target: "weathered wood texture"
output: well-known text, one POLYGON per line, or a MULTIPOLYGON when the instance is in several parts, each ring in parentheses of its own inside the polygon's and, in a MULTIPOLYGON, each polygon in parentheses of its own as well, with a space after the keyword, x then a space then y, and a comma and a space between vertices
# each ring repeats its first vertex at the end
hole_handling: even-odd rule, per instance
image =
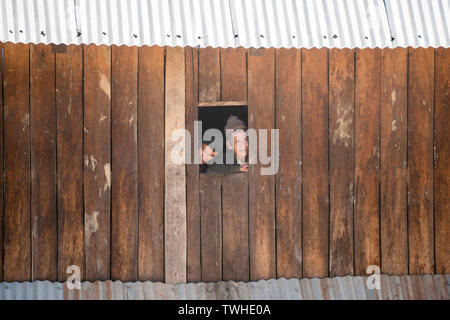
MULTIPOLYGON (((222 201, 223 259, 223 280, 249 281, 249 258, 248 191, 248 174, 237 174, 223 177, 222 184, 222 201)), ((247 57, 247 50, 240 48, 236 49, 221 49, 221 99, 224 101, 247 101, 247 69, 246 65, 247 57)))
POLYGON ((202 102, 217 101, 221 100, 220 97, 220 49, 216 48, 209 47, 198 50, 199 54, 199 84, 198 89, 199 101, 202 102))
POLYGON ((34 124, 30 128, 31 142, 31 223, 32 237, 32 280, 44 280, 57 281, 57 231, 56 188, 56 130, 55 97, 55 55, 52 51, 50 46, 41 45, 30 45, 30 123, 34 124))
MULTIPOLYGON (((250 280, 275 278, 276 274, 275 215, 275 175, 261 175, 262 165, 258 160, 258 164, 249 164, 249 220, 250 266, 250 280)), ((256 130, 265 129, 269 131, 275 127, 274 119, 275 113, 275 49, 250 49, 248 59, 248 117, 249 121, 248 127, 256 130)), ((270 132, 267 132, 267 150, 271 150, 270 132)))
POLYGON ((435 136, 434 140, 435 154, 434 178, 435 206, 435 249, 436 273, 445 274, 450 273, 450 198, 448 194, 450 189, 450 114, 449 93, 450 71, 450 52, 448 49, 438 48, 435 52, 435 136))
POLYGON ((329 233, 329 176, 328 159, 329 155, 328 142, 328 49, 313 49, 308 51, 302 50, 302 142, 303 184, 303 205, 302 209, 303 219, 303 228, 302 232, 303 242, 303 277, 328 277, 329 233))
MULTIPOLYGON (((200 209, 200 197, 199 166, 193 162, 194 156, 194 152, 198 152, 194 146, 194 139, 190 143, 192 154, 191 164, 186 164, 186 198, 187 230, 187 282, 201 282, 201 260, 200 209)), ((192 137, 194 133, 194 121, 198 121, 198 112, 197 108, 198 100, 198 60, 199 50, 192 48, 185 48, 185 96, 186 102, 185 127, 190 132, 192 137)))
POLYGON ((279 131, 280 156, 279 169, 276 179, 276 245, 277 277, 294 278, 302 278, 302 225, 301 210, 302 196, 301 192, 302 184, 302 158, 301 135, 302 131, 301 118, 301 50, 289 49, 277 49, 276 54, 276 127, 279 131))
POLYGON ((138 140, 139 200, 139 230, 138 277, 139 281, 164 281, 164 232, 163 228, 164 216, 164 195, 162 186, 164 185, 164 133, 162 129, 164 125, 164 48, 155 46, 151 47, 139 47, 139 77, 137 121, 138 125, 138 140))
POLYGON ((220 81, 221 89, 221 99, 223 102, 232 101, 247 101, 247 50, 243 48, 231 49, 233 48, 221 49, 221 83, 220 81))
POLYGON ((58 208, 58 281, 65 281, 69 275, 66 270, 68 266, 75 265, 79 267, 81 272, 81 278, 85 279, 84 229, 83 186, 83 73, 83 47, 69 46, 65 52, 56 52, 56 99, 57 131, 57 186, 58 208))
POLYGON ((354 188, 354 94, 354 88, 355 72, 354 67, 355 51, 346 49, 342 50, 332 49, 329 53, 329 130, 330 196, 330 251, 329 270, 330 276, 340 276, 354 273, 353 248, 353 210, 354 188))
POLYGON ((222 177, 218 176, 209 176, 201 174, 200 177, 200 188, 201 232, 201 278, 203 282, 220 281, 222 278, 222 195, 222 177))
MULTIPOLYGON (((218 281, 222 279, 222 226, 221 187, 222 179, 219 177, 211 177, 203 175, 200 178, 200 206, 201 218, 200 222, 201 226, 201 278, 203 282, 212 281, 218 281)), ((199 49, 198 68, 199 84, 198 82, 199 101, 202 102, 220 101, 221 68, 220 63, 220 49, 208 48, 204 49, 199 49)))
POLYGON ((434 240, 433 231, 434 227, 433 210, 433 124, 434 98, 434 49, 430 48, 426 49, 422 48, 415 49, 409 48, 408 113, 408 223, 409 249, 409 272, 413 274, 434 273, 434 240))
POLYGON ((85 279, 91 281, 109 279, 111 275, 111 245, 110 241, 111 233, 111 100, 111 48, 104 46, 84 46, 84 128, 84 147, 83 151, 84 165, 84 229, 86 264, 85 269, 85 279))
POLYGON ((222 184, 222 204, 223 254, 223 280, 245 281, 249 281, 249 245, 248 187, 248 173, 236 174, 223 177, 222 184))
POLYGON ((125 281, 136 281, 138 266, 137 260, 138 246, 138 166, 137 143, 137 91, 138 69, 138 47, 112 46, 112 64, 111 131, 111 147, 112 151, 111 168, 111 196, 111 233, 111 279, 125 281))
POLYGON ((165 238, 165 281, 171 283, 186 282, 186 177, 185 164, 175 163, 172 151, 177 142, 172 140, 172 133, 176 130, 185 128, 185 57, 183 48, 166 48, 165 115, 165 215, 164 226, 165 230, 164 234, 165 238))
POLYGON ((3 187, 4 183, 3 167, 4 161, 3 136, 3 127, 4 129, 3 122, 4 113, 3 102, 3 45, 4 44, 0 43, 0 178, 1 176, 0 183, 0 281, 3 281, 3 247, 4 241, 3 233, 4 211, 3 201, 4 189, 3 187))
POLYGON ((31 264, 30 191, 31 181, 30 164, 29 81, 29 45, 6 43, 4 47, 3 87, 4 93, 4 116, 3 120, 4 132, 4 241, 4 263, 3 268, 5 281, 31 281, 31 264))
POLYGON ((355 114, 355 206, 354 211, 355 271, 356 275, 366 275, 368 265, 380 265, 379 216, 379 140, 380 118, 380 50, 357 49, 356 54, 355 114))
POLYGON ((450 268, 449 233, 449 120, 448 107, 449 49, 282 49, 204 49, 188 48, 27 45, 0 44, 3 48, 0 72, 2 117, 0 129, 0 167, 4 171, 0 188, 0 281, 67 280, 67 266, 80 266, 82 280, 104 280, 190 282, 228 280, 246 281, 282 277, 322 277, 366 273, 368 265, 378 265, 385 274, 448 273, 450 268), (181 141, 172 141, 172 130, 187 128, 193 137, 200 104, 217 105, 232 110, 237 102, 248 106, 249 128, 279 130, 279 171, 274 175, 261 175, 262 164, 250 165, 249 173, 217 177, 200 174, 197 164, 179 165, 171 160, 172 148, 181 141))
POLYGON ((406 152, 407 146, 407 49, 400 48, 393 50, 385 50, 381 52, 381 90, 380 129, 380 189, 381 249, 382 272, 388 274, 407 274, 408 270, 407 221, 407 156, 406 152))

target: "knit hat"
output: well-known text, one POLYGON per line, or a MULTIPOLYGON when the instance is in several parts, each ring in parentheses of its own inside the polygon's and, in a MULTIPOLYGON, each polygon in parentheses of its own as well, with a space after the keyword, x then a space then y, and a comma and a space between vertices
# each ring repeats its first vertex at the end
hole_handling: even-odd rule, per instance
POLYGON ((234 115, 230 115, 224 128, 225 132, 226 132, 227 129, 235 130, 240 129, 247 130, 245 123, 236 116, 234 115))

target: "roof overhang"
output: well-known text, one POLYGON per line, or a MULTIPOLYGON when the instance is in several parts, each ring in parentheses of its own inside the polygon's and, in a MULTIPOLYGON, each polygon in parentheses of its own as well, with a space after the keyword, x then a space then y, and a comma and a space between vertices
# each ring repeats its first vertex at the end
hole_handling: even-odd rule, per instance
POLYGON ((363 48, 424 47, 450 47, 450 0, 245 0, 35 0, 1 0, 0 5, 0 42, 59 44, 93 44, 139 46, 146 45, 208 47, 299 48, 363 48))

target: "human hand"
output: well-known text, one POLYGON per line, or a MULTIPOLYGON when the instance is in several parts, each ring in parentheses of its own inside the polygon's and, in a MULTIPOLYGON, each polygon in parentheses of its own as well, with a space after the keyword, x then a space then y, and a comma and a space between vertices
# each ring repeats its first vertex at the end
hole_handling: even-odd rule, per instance
POLYGON ((243 163, 245 164, 241 164, 240 167, 240 172, 248 172, 248 163, 243 163))
POLYGON ((216 155, 216 154, 207 144, 203 144, 202 147, 201 151, 200 149, 201 157, 201 164, 203 164, 213 159, 216 155))

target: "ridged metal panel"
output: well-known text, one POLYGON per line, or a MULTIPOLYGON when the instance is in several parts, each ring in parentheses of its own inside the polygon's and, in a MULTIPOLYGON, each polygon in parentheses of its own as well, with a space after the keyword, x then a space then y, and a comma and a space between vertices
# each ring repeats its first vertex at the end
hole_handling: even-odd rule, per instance
POLYGON ((407 47, 410 46, 415 48, 420 47, 450 47, 450 0, 385 0, 389 23, 393 39, 393 46, 407 47))
POLYGON ((0 283, 0 300, 63 300, 63 287, 66 285, 63 283, 55 283, 47 281, 37 281, 33 282, 25 282, 21 283, 15 282, 10 283, 4 282, 0 283))
POLYGON ((383 1, 377 0, 322 0, 284 1, 262 0, 230 0, 234 31, 238 36, 236 40, 236 46, 253 47, 298 47, 310 48, 315 47, 352 48, 357 47, 362 48, 391 47, 390 33, 383 1))
POLYGON ((1 0, 0 5, 0 41, 17 43, 94 44, 139 46, 144 45, 177 46, 197 46, 230 47, 234 46, 234 39, 228 0, 211 1, 207 0, 106 0, 1 0))
POLYGON ((367 277, 355 276, 350 276, 320 279, 273 279, 247 283, 233 281, 210 283, 165 284, 158 282, 133 282, 109 281, 83 282, 80 290, 69 290, 65 283, 54 283, 47 281, 0 283, 0 300, 63 300, 152 300, 209 300, 250 300, 254 299, 263 300, 275 299, 290 300, 379 300, 438 299, 449 300, 450 294, 450 275, 396 276, 381 275, 381 290, 368 289, 366 285, 367 277))
POLYGON ((139 46, 144 45, 208 47, 284 47, 309 48, 313 47, 346 48, 365 48, 403 46, 448 47, 450 43, 449 20, 450 15, 449 0, 249 0, 44 0, 1 0, 0 5, 0 42, 60 44, 94 44, 139 46))

